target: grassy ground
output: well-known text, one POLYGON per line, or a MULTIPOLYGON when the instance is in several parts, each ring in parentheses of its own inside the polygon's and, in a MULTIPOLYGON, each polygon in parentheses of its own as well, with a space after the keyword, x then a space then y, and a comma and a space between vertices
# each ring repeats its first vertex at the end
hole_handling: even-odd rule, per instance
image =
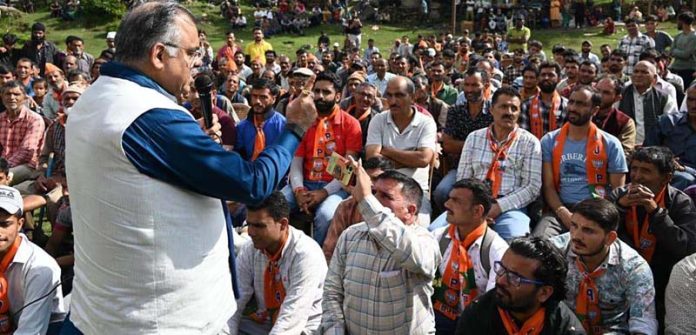
MULTIPOLYGON (((69 35, 77 35, 85 39, 87 51, 95 55, 105 48, 105 36, 107 31, 116 30, 119 22, 117 20, 105 22, 87 24, 84 19, 71 22, 50 18, 47 8, 32 14, 27 14, 18 19, 4 17, 0 21, 0 32, 12 32, 24 39, 28 38, 31 24, 36 21, 44 22, 48 28, 48 38, 62 48, 64 47, 64 39, 69 35)), ((533 29, 532 38, 542 41, 548 54, 552 45, 561 44, 579 50, 581 42, 586 39, 592 40, 597 52, 600 45, 606 43, 615 46, 625 33, 622 26, 618 26, 617 34, 613 36, 601 36, 601 27, 577 30, 547 29, 548 30, 533 29)), ((407 35, 414 37, 419 34, 432 34, 447 29, 448 21, 444 21, 416 27, 412 25, 380 25, 374 27, 368 24, 363 30, 363 41, 373 37, 381 51, 389 50, 395 38, 407 35)), ((332 42, 343 42, 341 27, 337 25, 323 25, 306 31, 305 36, 285 35, 273 36, 269 41, 279 53, 294 55, 295 51, 301 47, 307 45, 315 47, 320 31, 328 33, 332 42)), ((212 45, 216 49, 223 44, 224 34, 230 28, 220 16, 218 8, 196 2, 190 8, 201 21, 200 28, 207 32, 212 45)), ((245 43, 251 39, 251 28, 235 31, 237 38, 245 43)), ((677 32, 675 23, 664 23, 660 27, 674 36, 677 32)), ((253 22, 251 7, 243 7, 243 12, 249 17, 249 22, 253 22)), ((596 0, 597 3, 611 0, 596 0)))

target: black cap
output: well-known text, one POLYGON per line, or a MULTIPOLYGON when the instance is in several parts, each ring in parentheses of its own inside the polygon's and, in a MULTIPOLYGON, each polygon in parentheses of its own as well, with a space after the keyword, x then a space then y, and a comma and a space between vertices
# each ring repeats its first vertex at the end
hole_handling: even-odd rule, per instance
POLYGON ((37 22, 33 24, 31 28, 32 32, 39 31, 44 31, 45 33, 46 28, 44 24, 40 22, 37 22))

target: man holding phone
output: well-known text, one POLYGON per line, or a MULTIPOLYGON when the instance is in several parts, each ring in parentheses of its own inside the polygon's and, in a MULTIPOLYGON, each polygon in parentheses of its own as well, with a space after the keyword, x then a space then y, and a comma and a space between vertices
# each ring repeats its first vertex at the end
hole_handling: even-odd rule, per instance
POLYGON ((308 213, 313 209, 314 215, 314 239, 322 246, 331 220, 337 207, 348 195, 342 188, 341 182, 335 179, 332 174, 326 171, 332 153, 336 153, 344 157, 350 156, 357 157, 362 148, 362 142, 355 139, 363 138, 359 122, 339 107, 337 103, 341 100, 340 81, 335 74, 328 72, 322 72, 317 75, 313 89, 315 106, 319 115, 316 121, 308 130, 296 152, 290 169, 289 184, 282 191, 289 203, 292 210, 299 210, 308 213))

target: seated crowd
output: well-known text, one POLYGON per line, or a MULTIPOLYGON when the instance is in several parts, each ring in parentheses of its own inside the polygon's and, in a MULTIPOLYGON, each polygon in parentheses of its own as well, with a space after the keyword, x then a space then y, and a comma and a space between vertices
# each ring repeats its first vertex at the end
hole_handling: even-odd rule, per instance
MULTIPOLYGON (((265 38, 269 12, 259 15, 253 41, 242 47, 231 31, 215 53, 200 30, 201 47, 195 51, 196 73, 177 101, 196 118, 202 117, 202 97, 195 83, 212 80, 211 105, 221 127, 220 144, 252 161, 282 133, 287 104, 311 87, 318 118, 303 137, 283 185, 259 206, 228 203, 236 228, 238 310, 228 323, 233 334, 513 334, 692 333, 696 330, 695 303, 682 297, 695 295, 696 208, 691 197, 696 183, 696 107, 696 84, 692 83, 696 49, 693 13, 684 11, 677 16, 683 32, 674 38, 669 54, 656 50, 653 38, 639 32, 639 22, 627 20, 627 36, 601 59, 592 53, 592 41, 585 41, 580 52, 557 45, 547 60, 540 42, 524 37, 512 53, 496 51, 490 37, 421 39, 412 46, 405 37, 389 55, 382 55, 371 40, 365 53, 353 46, 343 50, 298 50, 293 57, 277 53, 265 38), (337 161, 352 167, 352 182, 329 171, 337 161), (630 43, 646 38, 644 48, 630 43)), ((46 26, 37 22, 23 48, 15 46, 16 36, 5 34, 0 55, 0 218, 0 273, 8 287, 0 293, 0 333, 57 333, 69 307, 62 299, 71 292, 73 257, 72 219, 65 170, 65 122, 84 91, 98 78, 101 65, 112 61, 115 33, 107 34, 106 49, 96 58, 84 51, 84 41, 76 36, 67 37, 65 52, 46 39, 46 26), (46 216, 52 233, 47 239, 41 225, 46 216), (40 210, 38 223, 31 213, 40 210)), ((237 2, 223 1, 222 13, 231 20, 239 16, 237 2)))

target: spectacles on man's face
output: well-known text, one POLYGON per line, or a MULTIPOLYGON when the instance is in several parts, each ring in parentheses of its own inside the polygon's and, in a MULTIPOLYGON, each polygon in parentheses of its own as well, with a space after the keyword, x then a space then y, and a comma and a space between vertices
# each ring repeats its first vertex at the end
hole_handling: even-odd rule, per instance
POLYGON ((501 261, 495 261, 494 264, 494 271, 498 277, 505 276, 508 283, 515 287, 520 287, 521 284, 542 285, 546 285, 546 283, 539 281, 526 278, 520 275, 505 268, 501 261))
POLYGON ((180 46, 174 43, 168 42, 163 42, 164 45, 170 47, 183 50, 187 57, 188 57, 189 61, 187 62, 190 67, 194 65, 195 65, 196 61, 200 60, 202 56, 202 54, 199 48, 200 47, 194 47, 187 49, 180 46))

